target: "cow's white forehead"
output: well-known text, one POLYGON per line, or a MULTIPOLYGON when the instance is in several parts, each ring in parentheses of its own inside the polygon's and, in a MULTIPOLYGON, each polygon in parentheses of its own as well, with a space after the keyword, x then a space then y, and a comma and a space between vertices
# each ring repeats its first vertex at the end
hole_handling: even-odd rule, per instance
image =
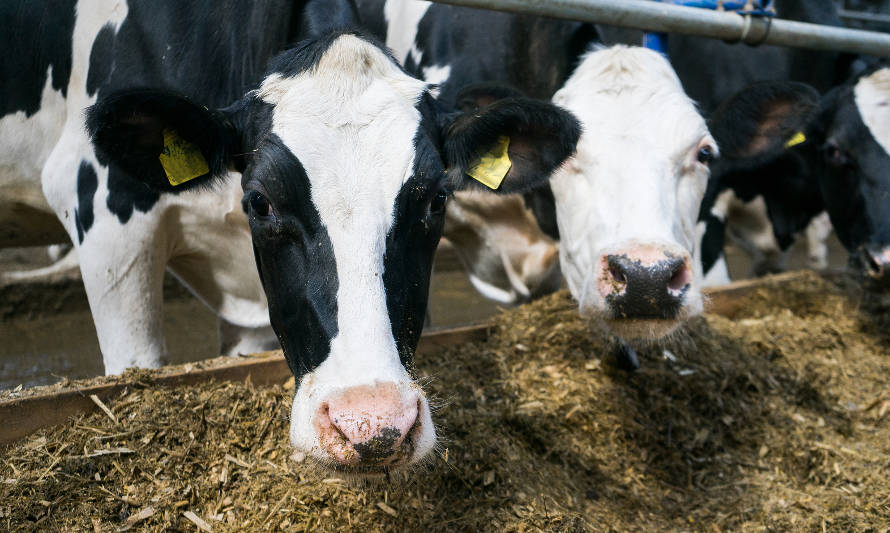
POLYGON ((350 226, 369 216, 374 219, 374 225, 366 226, 371 220, 362 220, 365 229, 388 229, 394 201, 402 185, 411 176, 414 157, 414 140, 421 118, 416 106, 427 85, 407 75, 379 48, 355 36, 345 35, 338 38, 325 52, 315 67, 290 78, 275 74, 265 80, 257 93, 260 98, 273 106, 272 130, 299 160, 308 176, 313 199, 323 221, 331 229, 350 226))
POLYGON ((890 68, 883 68, 867 76, 860 79, 857 83, 854 91, 856 104, 862 119, 874 138, 883 148, 886 152, 890 153, 890 68))
POLYGON ((554 102, 572 111, 586 125, 579 149, 584 148, 585 138, 591 149, 601 145, 600 139, 622 139, 638 143, 651 143, 666 147, 679 142, 684 150, 690 141, 697 142, 708 133, 705 121, 698 112, 694 103, 687 97, 677 76, 667 60, 659 54, 642 47, 613 46, 609 48, 599 47, 585 55, 579 65, 554 98, 554 102))

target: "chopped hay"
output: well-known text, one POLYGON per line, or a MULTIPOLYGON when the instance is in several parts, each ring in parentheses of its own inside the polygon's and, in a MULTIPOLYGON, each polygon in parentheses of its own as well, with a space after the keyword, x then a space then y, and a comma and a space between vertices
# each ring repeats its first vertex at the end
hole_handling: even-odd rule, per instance
POLYGON ((639 348, 642 370, 628 375, 602 362, 612 343, 577 317, 576 306, 564 292, 498 316, 489 341, 459 346, 416 364, 441 408, 435 416, 445 444, 433 463, 386 482, 356 483, 290 460, 286 442, 290 392, 279 386, 255 388, 249 383, 216 383, 166 390, 135 388, 105 402, 113 417, 98 409, 63 426, 40 432, 5 450, 0 461, 0 524, 17 531, 169 531, 621 531, 885 531, 890 525, 890 322, 885 311, 865 312, 855 294, 813 275, 799 282, 755 291, 734 321, 712 314, 695 320, 663 345, 639 348))

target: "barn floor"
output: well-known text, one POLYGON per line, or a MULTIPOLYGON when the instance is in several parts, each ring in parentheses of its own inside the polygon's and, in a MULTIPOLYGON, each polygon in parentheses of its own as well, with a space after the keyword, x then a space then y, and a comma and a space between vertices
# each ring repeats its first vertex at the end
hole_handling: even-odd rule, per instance
POLYGON ((610 342, 579 318, 566 292, 497 316, 493 334, 487 341, 458 347, 417 362, 417 374, 429 379, 428 391, 440 407, 436 417, 444 443, 436 459, 411 473, 362 484, 289 459, 286 441, 289 392, 282 386, 255 388, 248 383, 226 383, 166 390, 136 387, 107 403, 117 422, 100 411, 38 434, 0 452, 0 524, 17 531, 199 531, 303 531, 885 531, 890 525, 890 321, 887 302, 864 301, 861 292, 810 275, 792 285, 764 287, 749 297, 734 319, 710 314, 695 320, 663 346, 639 349, 643 369, 631 375, 613 369, 604 358, 610 342))

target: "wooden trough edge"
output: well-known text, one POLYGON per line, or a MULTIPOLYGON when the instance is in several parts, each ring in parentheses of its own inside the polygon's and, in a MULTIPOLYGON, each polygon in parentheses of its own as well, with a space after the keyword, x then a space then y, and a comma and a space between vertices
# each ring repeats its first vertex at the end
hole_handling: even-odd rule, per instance
MULTIPOLYGON (((285 382, 292 375, 280 350, 241 357, 221 357, 210 360, 165 367, 157 370, 125 374, 117 378, 95 378, 100 383, 62 388, 50 385, 45 392, 27 393, 25 397, 0 400, 0 445, 12 443, 42 428, 62 423, 71 417, 100 407, 90 398, 94 395, 101 400, 118 395, 126 388, 137 386, 144 380, 155 386, 170 387, 212 381, 243 381, 249 378, 254 385, 268 385, 285 382)), ((762 287, 780 285, 812 274, 808 270, 780 274, 759 279, 738 281, 724 286, 706 289, 707 312, 719 314, 732 318, 742 306, 744 296, 762 287)), ((417 355, 432 354, 458 344, 484 340, 489 336, 490 327, 487 323, 423 333, 417 349, 417 355)))
MULTIPOLYGON (((91 381, 101 381, 97 384, 64 388, 49 385, 46 392, 39 392, 22 397, 0 400, 0 445, 12 443, 42 428, 62 423, 71 417, 98 407, 91 396, 104 400, 120 394, 125 388, 139 386, 142 381, 154 386, 169 387, 194 384, 213 380, 220 381, 243 381, 249 378, 254 385, 268 385, 284 383, 292 375, 280 350, 239 357, 220 357, 204 361, 169 366, 158 369, 122 375, 118 378, 101 377, 91 381)), ((431 354, 453 345, 487 339, 489 327, 487 323, 424 333, 418 345, 417 354, 431 354)))

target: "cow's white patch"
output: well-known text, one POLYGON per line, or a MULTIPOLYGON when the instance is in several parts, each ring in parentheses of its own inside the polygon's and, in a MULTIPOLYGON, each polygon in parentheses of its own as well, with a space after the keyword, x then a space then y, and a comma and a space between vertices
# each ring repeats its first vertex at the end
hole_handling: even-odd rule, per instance
MULTIPOLYGON (((274 106, 272 130, 301 162, 309 178, 312 199, 332 243, 339 284, 337 295, 338 333, 332 340, 327 360, 302 379, 294 400, 291 424, 291 442, 297 448, 324 460, 312 419, 321 401, 333 394, 354 386, 393 382, 403 391, 415 386, 399 359, 388 313, 383 279, 386 238, 393 223, 395 199, 404 184, 413 174, 414 138, 422 118, 415 106, 428 84, 407 76, 380 49, 354 36, 344 35, 332 44, 314 69, 294 77, 269 76, 260 87, 259 97, 274 106)), ((416 442, 415 457, 423 457, 436 440, 426 400, 421 401, 421 436, 416 442)))
MULTIPOLYGON (((596 314, 605 310, 606 305, 595 280, 599 260, 605 254, 638 243, 657 245, 671 251, 694 256, 696 219, 708 177, 708 170, 695 159, 701 143, 714 144, 703 120, 692 101, 686 96, 674 71, 663 57, 649 50, 621 46, 589 52, 563 87, 554 96, 553 101, 577 115, 584 127, 575 157, 554 174, 551 184, 556 200, 557 219, 561 236, 560 255, 562 268, 570 289, 583 310, 596 314)), ((696 279, 684 299, 684 314, 700 313, 702 303, 696 279)))
POLYGON ((42 91, 39 110, 28 118, 23 110, 0 118, 0 138, 2 142, 0 153, 0 196, 5 201, 14 201, 48 213, 52 212, 43 195, 40 185, 41 170, 61 134, 65 118, 65 99, 61 91, 52 89, 52 66, 47 69, 47 79, 42 91))
POLYGON ((833 230, 829 215, 825 210, 812 219, 805 230, 805 234, 808 254, 808 267, 819 270, 828 268, 829 264, 828 259, 828 248, 827 241, 833 230))
POLYGON ((392 51, 396 59, 403 65, 413 47, 414 60, 418 65, 420 61, 420 51, 415 48, 415 42, 418 31, 418 27, 421 20, 430 6, 430 2, 418 0, 387 0, 384 6, 384 16, 387 23, 387 33, 386 44, 392 51))
POLYGON ((432 66, 423 68, 423 72, 424 80, 431 84, 440 85, 444 84, 449 78, 451 71, 450 65, 439 66, 439 65, 432 66))
POLYGON ((758 195, 748 202, 742 200, 733 194, 729 197, 727 225, 727 236, 731 242, 748 254, 752 259, 755 271, 766 271, 783 270, 787 259, 776 238, 773 226, 770 220, 765 199, 762 195, 758 195))
POLYGON ((857 83, 854 91, 856 103, 862 120, 868 128, 874 138, 886 152, 890 153, 890 68, 883 68, 876 71, 869 76, 861 78, 857 83))
POLYGON ((468 278, 472 285, 483 297, 496 302, 508 305, 516 304, 517 298, 517 294, 512 291, 505 290, 490 283, 478 277, 472 273, 468 273, 468 278))
POLYGON ((725 255, 721 254, 710 270, 703 276, 701 284, 702 287, 713 287, 727 284, 731 281, 728 270, 725 255))

